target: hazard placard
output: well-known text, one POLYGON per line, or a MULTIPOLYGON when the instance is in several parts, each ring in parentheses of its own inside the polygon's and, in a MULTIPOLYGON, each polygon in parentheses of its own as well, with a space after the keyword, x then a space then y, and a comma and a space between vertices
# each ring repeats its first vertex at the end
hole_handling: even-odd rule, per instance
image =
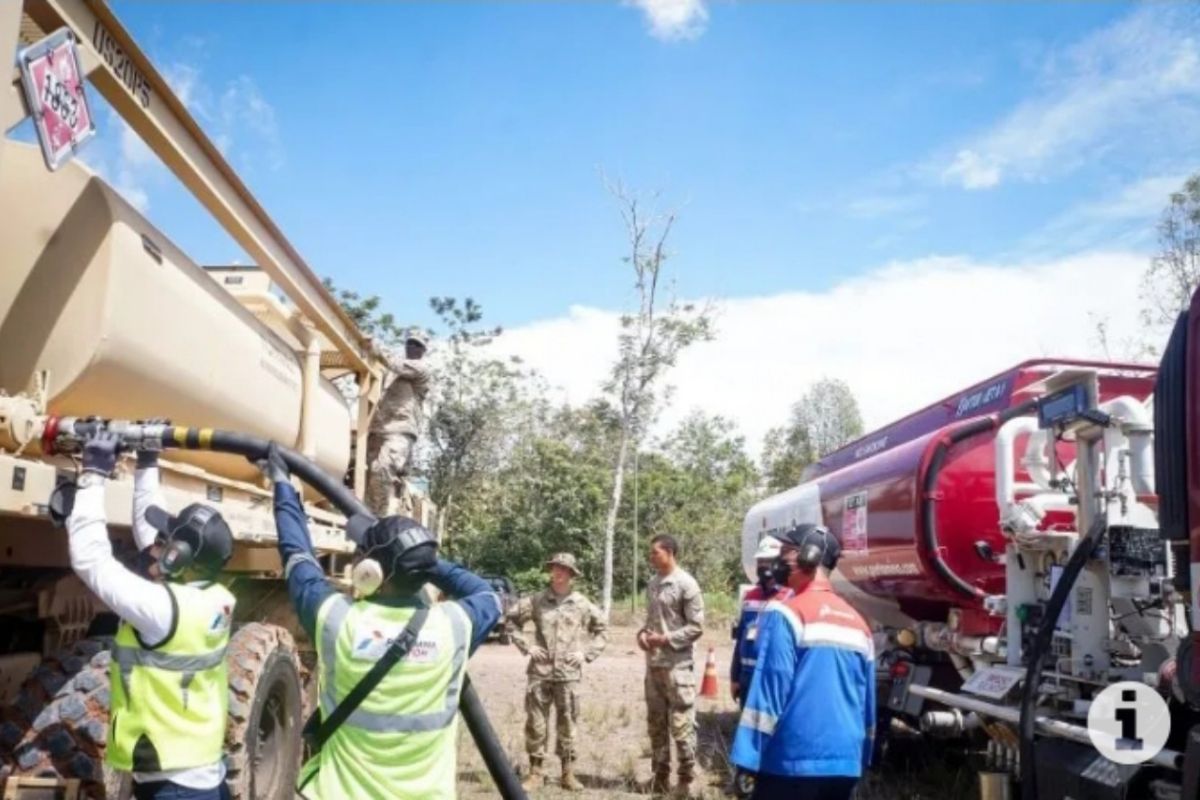
POLYGON ((85 94, 84 75, 79 61, 75 38, 69 29, 64 28, 18 53, 18 64, 25 95, 47 166, 53 171, 67 161, 82 144, 95 135, 95 128, 85 94))
POLYGON ((865 553, 868 549, 868 496, 866 492, 859 492, 845 497, 844 501, 842 523, 842 547, 845 552, 852 552, 865 553))

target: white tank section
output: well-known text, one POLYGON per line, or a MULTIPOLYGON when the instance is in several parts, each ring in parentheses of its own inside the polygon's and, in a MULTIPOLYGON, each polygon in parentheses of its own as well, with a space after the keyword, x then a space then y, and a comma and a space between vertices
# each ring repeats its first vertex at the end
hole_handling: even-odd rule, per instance
MULTIPOLYGON (((166 415, 176 425, 213 427, 246 432, 296 447, 301 431, 302 379, 298 356, 97 176, 75 160, 54 173, 47 173, 37 148, 4 141, 3 170, 0 174, 0 237, 6 258, 0 276, 0 390, 12 394, 33 392, 44 375, 48 413, 134 419, 166 415)), ((329 473, 343 475, 349 460, 351 419, 349 408, 331 382, 321 380, 314 401, 315 460, 329 473)), ((227 477, 256 480, 258 471, 243 459, 218 454, 181 451, 172 455, 227 477)))
POLYGON ((748 580, 753 583, 757 580, 755 554, 762 538, 769 534, 784 531, 801 523, 823 524, 819 487, 814 483, 801 485, 763 500, 751 507, 743 522, 741 549, 743 568, 748 580))

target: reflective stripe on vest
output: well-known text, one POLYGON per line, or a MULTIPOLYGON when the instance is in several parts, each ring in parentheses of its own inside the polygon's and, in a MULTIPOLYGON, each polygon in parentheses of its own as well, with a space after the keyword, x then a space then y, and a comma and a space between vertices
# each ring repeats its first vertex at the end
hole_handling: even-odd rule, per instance
POLYGON ((111 714, 105 761, 121 771, 158 772, 217 764, 222 755, 227 717, 228 689, 226 654, 235 599, 226 588, 216 583, 203 585, 164 584, 175 608, 176 622, 170 638, 150 649, 142 645, 134 628, 127 622, 121 622, 111 653, 111 714))
MULTIPOLYGON (((447 688, 445 706, 431 713, 406 715, 389 715, 366 711, 361 706, 349 715, 344 724, 368 731, 390 733, 427 732, 444 728, 452 722, 458 710, 458 697, 467 655, 467 636, 465 620, 456 610, 446 614, 451 625, 454 647, 451 666, 452 676, 447 688)), ((320 631, 323 656, 323 684, 320 701, 323 716, 328 717, 337 705, 334 690, 337 673, 337 638, 353 604, 345 597, 339 596, 327 601, 333 604, 320 631)))

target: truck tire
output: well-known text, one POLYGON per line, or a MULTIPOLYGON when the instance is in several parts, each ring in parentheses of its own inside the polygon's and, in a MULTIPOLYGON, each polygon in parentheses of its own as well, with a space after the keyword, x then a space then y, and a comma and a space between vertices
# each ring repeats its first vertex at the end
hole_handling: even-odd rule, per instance
POLYGON ((295 797, 294 789, 300 765, 302 718, 301 670, 292 635, 283 627, 260 623, 248 623, 236 630, 231 638, 227 660, 229 671, 229 722, 226 735, 226 750, 229 769, 227 783, 235 800, 289 800, 295 797))
POLYGON ((83 796, 99 800, 128 798, 131 791, 127 775, 108 769, 103 760, 109 717, 109 640, 105 638, 82 639, 66 650, 44 660, 23 684, 13 706, 6 710, 0 723, 0 749, 12 748, 13 776, 81 778, 83 796))

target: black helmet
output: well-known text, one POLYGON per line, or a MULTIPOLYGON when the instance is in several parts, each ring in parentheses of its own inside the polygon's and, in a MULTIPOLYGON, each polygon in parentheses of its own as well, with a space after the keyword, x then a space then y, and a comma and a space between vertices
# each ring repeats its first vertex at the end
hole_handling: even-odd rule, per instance
POLYGON ((835 567, 840 556, 840 544, 837 539, 825 526, 811 523, 802 523, 776 536, 784 545, 794 547, 798 550, 797 561, 801 567, 812 568, 823 566, 830 571, 835 567))
POLYGON ((221 571, 232 555, 233 547, 232 533, 220 513, 206 505, 195 503, 184 508, 178 516, 171 516, 160 507, 152 506, 146 510, 146 521, 161 534, 160 539, 163 549, 159 557, 160 568, 167 576, 176 576, 191 567, 206 577, 212 577, 221 571))
POLYGON ((390 580, 407 588, 412 585, 411 576, 419 576, 432 570, 437 562, 438 541, 432 533, 413 519, 401 516, 391 516, 376 520, 364 515, 355 515, 348 523, 348 536, 359 544, 357 554, 361 559, 373 559, 379 563, 385 581, 390 580))

